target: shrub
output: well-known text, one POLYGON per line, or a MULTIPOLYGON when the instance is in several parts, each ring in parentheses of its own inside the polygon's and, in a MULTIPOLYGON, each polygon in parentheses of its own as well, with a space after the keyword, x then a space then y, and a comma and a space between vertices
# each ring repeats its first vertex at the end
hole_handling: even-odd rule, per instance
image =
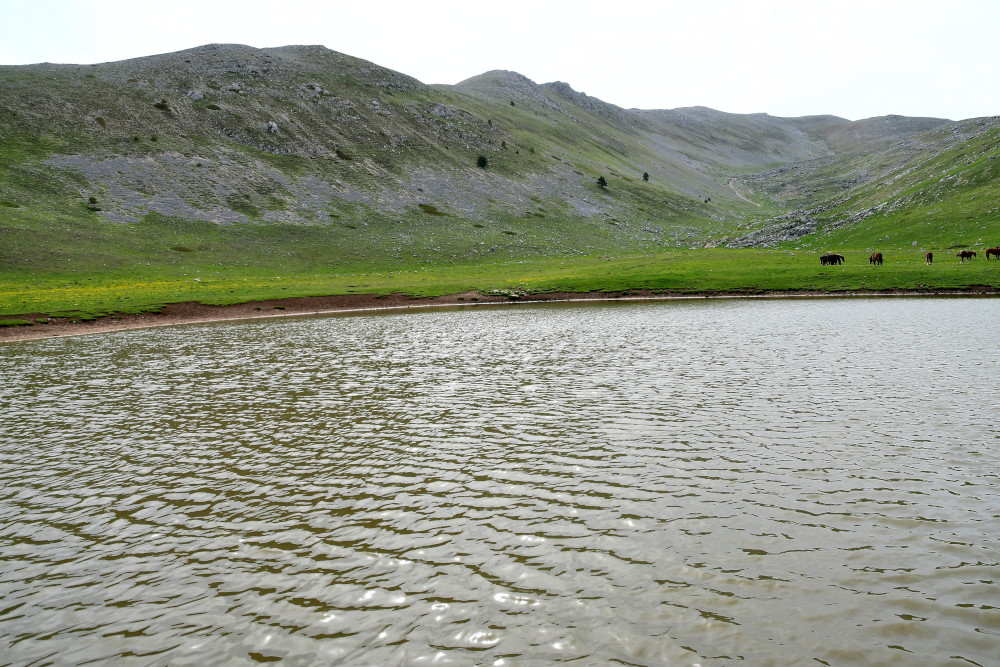
POLYGON ((435 206, 428 204, 418 204, 418 207, 425 213, 432 215, 443 216, 447 216, 448 214, 439 210, 435 206))
POLYGON ((477 165, 479 168, 486 169, 488 165, 488 160, 484 155, 479 155, 477 159, 477 165))
POLYGON ((606 179, 602 174, 596 181, 599 186, 603 188, 608 186, 608 184, 606 179))
POLYGON ((648 172, 644 172, 643 175, 643 181, 647 181, 649 180, 649 176, 648 172))

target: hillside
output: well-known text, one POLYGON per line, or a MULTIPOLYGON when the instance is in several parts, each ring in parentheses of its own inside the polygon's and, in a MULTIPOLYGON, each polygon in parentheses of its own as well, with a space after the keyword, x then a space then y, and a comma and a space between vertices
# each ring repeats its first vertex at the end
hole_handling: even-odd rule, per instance
POLYGON ((771 169, 741 179, 741 186, 788 210, 786 214, 762 223, 757 231, 729 243, 736 247, 770 245, 803 237, 805 247, 842 244, 854 247, 868 245, 960 247, 998 244, 1000 233, 1000 116, 949 123, 897 142, 880 150, 802 162, 771 169))
POLYGON ((798 118, 730 114, 701 107, 669 110, 626 110, 576 91, 566 82, 538 84, 514 72, 492 71, 451 86, 429 86, 398 72, 315 45, 260 49, 236 45, 208 45, 180 52, 98 65, 37 65, 0 68, 0 272, 98 272, 184 271, 197 267, 247 265, 266 273, 299 263, 345 272, 524 258, 655 252, 676 247, 827 242, 833 233, 862 229, 850 241, 862 246, 880 235, 877 224, 899 225, 899 210, 956 211, 974 222, 935 230, 938 236, 963 243, 983 218, 995 229, 997 118, 958 122, 893 116, 853 122, 830 116, 798 118))

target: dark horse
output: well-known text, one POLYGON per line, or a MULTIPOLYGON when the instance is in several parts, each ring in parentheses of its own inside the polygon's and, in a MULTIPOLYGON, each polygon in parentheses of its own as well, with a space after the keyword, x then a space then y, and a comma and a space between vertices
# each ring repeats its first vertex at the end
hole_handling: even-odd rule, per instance
POLYGON ((870 256, 870 264, 875 265, 883 265, 883 254, 880 252, 876 252, 870 256))
POLYGON ((822 266, 831 265, 838 265, 844 262, 845 260, 844 256, 838 254, 834 254, 833 253, 820 256, 822 266))
POLYGON ((975 257, 977 257, 976 251, 967 250, 963 250, 956 254, 956 257, 959 257, 961 262, 964 263, 966 259, 970 260, 975 257))
POLYGON ((925 254, 925 262, 927 265, 931 265, 933 261, 933 252, 928 250, 925 254))
POLYGON ((986 259, 989 260, 991 255, 996 256, 999 261, 1000 259, 1000 246, 996 246, 998 247, 988 248, 985 252, 986 259))

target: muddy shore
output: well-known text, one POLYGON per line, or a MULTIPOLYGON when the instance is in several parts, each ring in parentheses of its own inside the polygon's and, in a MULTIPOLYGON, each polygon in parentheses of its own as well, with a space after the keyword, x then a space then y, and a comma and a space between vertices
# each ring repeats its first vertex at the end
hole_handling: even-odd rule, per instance
MULTIPOLYGON (((905 296, 999 296, 1000 289, 978 287, 965 290, 931 290, 911 291, 903 290, 835 292, 801 291, 748 293, 732 293, 716 292, 675 294, 636 290, 618 293, 593 292, 579 293, 553 293, 533 294, 517 299, 474 292, 427 298, 413 298, 398 294, 384 296, 356 294, 265 300, 225 306, 212 306, 194 302, 168 304, 158 313, 112 315, 84 322, 70 318, 49 318, 47 323, 35 323, 30 326, 0 326, 0 343, 175 325, 302 315, 399 310, 439 306, 467 306, 476 304, 558 302, 593 300, 653 300, 676 299, 836 297, 905 296)), ((33 321, 45 317, 41 314, 23 314, 14 316, 5 316, 0 319, 21 319, 33 321)))

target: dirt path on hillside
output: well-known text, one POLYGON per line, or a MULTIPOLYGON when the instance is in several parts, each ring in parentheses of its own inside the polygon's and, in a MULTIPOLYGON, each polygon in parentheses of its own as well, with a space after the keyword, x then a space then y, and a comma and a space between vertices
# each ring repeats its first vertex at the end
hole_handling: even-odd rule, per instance
POLYGON ((761 204, 755 202, 749 199, 742 194, 737 188, 735 184, 736 178, 729 180, 729 186, 738 197, 742 200, 760 208, 761 204))

